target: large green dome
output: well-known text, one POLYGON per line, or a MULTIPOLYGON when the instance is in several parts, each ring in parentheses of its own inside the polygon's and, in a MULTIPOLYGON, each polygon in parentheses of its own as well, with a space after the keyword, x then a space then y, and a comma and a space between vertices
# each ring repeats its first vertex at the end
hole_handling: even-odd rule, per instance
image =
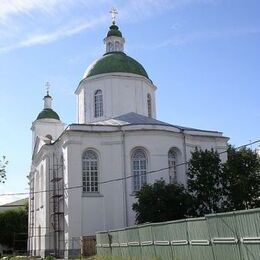
POLYGON ((134 59, 126 55, 125 53, 121 52, 109 52, 105 54, 104 53, 103 57, 97 60, 90 65, 87 69, 85 73, 83 78, 87 78, 93 76, 106 73, 118 72, 122 72, 135 74, 143 76, 149 79, 147 72, 145 70, 141 64, 134 59))
POLYGON ((55 111, 50 108, 46 108, 42 110, 39 114, 37 118, 37 120, 40 119, 50 119, 48 118, 53 119, 60 120, 59 116, 55 111))

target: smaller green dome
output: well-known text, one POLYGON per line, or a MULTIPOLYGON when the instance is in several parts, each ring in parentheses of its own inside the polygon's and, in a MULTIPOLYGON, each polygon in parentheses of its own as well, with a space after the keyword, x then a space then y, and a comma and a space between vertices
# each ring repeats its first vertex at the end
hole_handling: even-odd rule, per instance
POLYGON ((39 114, 37 118, 37 120, 40 119, 49 119, 47 118, 53 119, 60 120, 59 115, 53 110, 49 108, 46 108, 42 110, 39 114))
POLYGON ((117 26, 114 24, 110 26, 109 29, 110 29, 107 34, 107 37, 112 36, 122 37, 122 34, 119 30, 118 26, 117 26))

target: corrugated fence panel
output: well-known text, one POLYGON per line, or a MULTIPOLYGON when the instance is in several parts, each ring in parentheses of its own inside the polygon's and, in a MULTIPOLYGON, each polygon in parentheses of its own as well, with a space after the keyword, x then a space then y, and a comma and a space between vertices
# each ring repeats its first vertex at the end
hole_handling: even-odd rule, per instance
POLYGON ((174 221, 170 223, 169 224, 169 230, 171 245, 173 255, 173 259, 184 260, 191 260, 191 256, 188 244, 189 239, 188 236, 187 228, 187 224, 186 220, 180 220, 178 221, 174 221))
POLYGON ((216 260, 220 259, 220 260, 224 259, 235 260, 242 260, 241 258, 240 249, 238 243, 238 239, 236 219, 233 213, 222 213, 220 214, 211 214, 206 216, 207 221, 210 235, 211 236, 213 252, 216 260))
POLYGON ((208 230, 208 226, 205 218, 198 218, 194 219, 187 219, 188 232, 190 252, 192 252, 191 256, 193 260, 201 259, 214 260, 213 255, 213 254, 210 242, 210 238, 208 230))
POLYGON ((153 243, 153 237, 152 228, 150 224, 148 224, 146 225, 138 226, 139 230, 139 235, 141 246, 142 258, 143 260, 152 259, 152 257, 155 257, 155 251, 153 243))
POLYGON ((111 255, 111 251, 109 237, 108 232, 98 232, 97 234, 96 232, 97 248, 97 254, 101 256, 109 256, 111 255))
POLYGON ((128 242, 127 233, 125 229, 123 229, 118 231, 118 235, 119 241, 121 252, 122 257, 128 257, 130 256, 128 246, 128 242))
POLYGON ((235 212, 235 215, 237 223, 238 232, 240 239, 240 244, 242 255, 243 255, 243 259, 247 260, 251 260, 260 259, 260 209, 253 209, 255 210, 241 211, 235 212))
POLYGON ((129 227, 125 229, 127 234, 128 244, 129 256, 132 258, 130 259, 135 259, 139 257, 141 257, 141 250, 139 234, 138 227, 129 227))
POLYGON ((148 224, 122 229, 96 233, 98 255, 107 256, 119 256, 124 258, 149 260, 154 259, 171 260, 222 260, 226 259, 231 260, 251 260, 260 259, 260 209, 233 212, 207 215, 203 218, 181 220, 161 223, 148 224))
POLYGON ((121 251, 120 246, 119 235, 118 231, 120 230, 112 230, 114 231, 109 231, 109 235, 111 236, 111 244, 112 252, 112 256, 121 256, 121 251))
POLYGON ((160 259, 167 260, 171 260, 173 259, 172 250, 170 244, 170 237, 169 226, 169 222, 163 222, 165 223, 160 223, 152 224, 152 230, 153 234, 155 251, 156 257, 159 257, 160 259))

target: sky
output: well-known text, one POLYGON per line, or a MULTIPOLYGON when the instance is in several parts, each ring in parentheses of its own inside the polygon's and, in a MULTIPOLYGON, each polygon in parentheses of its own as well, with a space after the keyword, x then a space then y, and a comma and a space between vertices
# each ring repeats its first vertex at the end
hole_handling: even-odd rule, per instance
POLYGON ((116 21, 126 41, 125 52, 141 63, 156 86, 157 119, 173 124, 223 132, 224 136, 228 136, 231 144, 237 146, 260 139, 260 114, 259 110, 260 78, 260 0, 116 0, 0 0, 0 140, 0 156, 5 155, 9 162, 7 169, 7 180, 5 184, 0 184, 0 204, 22 198, 24 196, 1 196, 5 193, 28 192, 27 176, 30 170, 31 156, 31 125, 43 107, 42 99, 46 92, 45 83, 50 82, 50 93, 53 98, 53 107, 65 124, 76 123, 76 98, 74 92, 86 69, 90 63, 104 54, 103 40, 111 23, 110 11, 113 6, 119 12, 116 21))

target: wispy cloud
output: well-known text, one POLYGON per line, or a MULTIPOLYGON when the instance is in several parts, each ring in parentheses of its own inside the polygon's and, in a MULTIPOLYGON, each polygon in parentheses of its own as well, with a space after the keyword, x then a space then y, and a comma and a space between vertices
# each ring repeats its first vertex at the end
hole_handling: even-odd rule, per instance
POLYGON ((123 19, 128 20, 128 21, 133 23, 141 21, 148 18, 149 17, 158 15, 165 11, 176 10, 187 7, 191 5, 200 4, 211 4, 219 2, 221 0, 130 0, 132 1, 128 1, 127 5, 125 5, 121 6, 120 10, 120 14, 121 14, 123 19))
MULTIPOLYGON (((0 3, 0 22, 4 23, 8 20, 9 20, 14 16, 21 14, 30 15, 31 12, 36 10, 40 10, 42 12, 49 13, 49 14, 56 10, 61 4, 64 0, 1 0, 0 3)), ((70 2, 70 0, 67 1, 70 2)))
MULTIPOLYGON (((111 0, 100 0, 98 1, 88 0, 0 0, 0 35, 3 41, 0 47, 0 52, 5 52, 20 48, 29 47, 35 45, 44 44, 56 41, 62 38, 70 36, 79 33, 84 30, 95 27, 108 20, 107 10, 111 7, 111 0)), ((220 0, 130 0, 126 2, 122 0, 113 1, 113 5, 117 6, 120 11, 120 20, 124 20, 128 22, 139 22, 144 19, 161 14, 164 11, 178 8, 193 4, 202 3, 211 3, 220 0)))
POLYGON ((176 46, 188 44, 196 42, 205 41, 207 40, 227 38, 240 37, 240 36, 258 34, 260 33, 260 28, 248 27, 237 27, 239 28, 234 28, 224 29, 220 31, 214 31, 194 32, 182 34, 177 34, 174 36, 163 41, 153 44, 145 44, 140 46, 140 45, 137 47, 144 49, 154 50, 170 46, 176 46))
POLYGON ((8 46, 2 47, 0 48, 0 52, 4 52, 19 48, 28 47, 35 45, 44 44, 56 41, 62 38, 70 36, 74 34, 76 34, 88 28, 92 28, 105 21, 107 19, 104 17, 99 17, 99 18, 86 22, 80 22, 77 24, 70 25, 65 27, 58 28, 58 29, 52 32, 48 33, 35 34, 31 35, 17 43, 8 46))

